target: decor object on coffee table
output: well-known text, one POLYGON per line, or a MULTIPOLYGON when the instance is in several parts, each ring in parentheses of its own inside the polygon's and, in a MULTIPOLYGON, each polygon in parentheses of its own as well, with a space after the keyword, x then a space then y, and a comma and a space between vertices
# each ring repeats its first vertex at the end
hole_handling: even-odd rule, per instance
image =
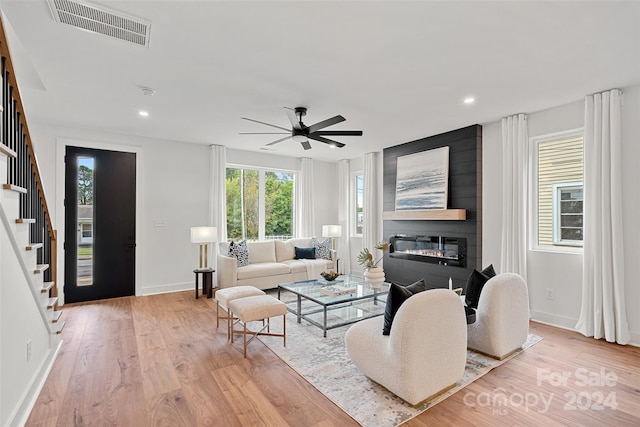
POLYGON ((528 291, 526 283, 522 277, 514 273, 501 273, 488 280, 481 291, 476 312, 476 322, 467 326, 468 344, 469 348, 498 359, 506 357, 521 347, 527 339, 529 327, 529 306, 528 291))
POLYGON ((380 317, 360 321, 349 328, 345 335, 346 350, 354 364, 368 377, 412 405, 417 405, 421 402, 452 387, 463 377, 467 357, 466 342, 466 320, 462 302, 456 294, 446 289, 434 289, 414 294, 404 302, 396 314, 389 336, 380 334, 384 319, 380 317))
POLYGON ((378 260, 374 261, 373 255, 368 248, 364 248, 359 254, 358 259, 359 264, 364 267, 364 271, 363 275, 367 281, 371 283, 373 287, 380 287, 385 280, 385 276, 383 268, 376 265, 384 258, 384 252, 389 249, 389 243, 384 240, 375 245, 375 249, 381 250, 383 254, 378 260))
POLYGON ((332 271, 328 271, 330 272, 322 271, 324 272, 320 273, 320 276, 327 281, 331 282, 336 280, 342 274, 332 271))

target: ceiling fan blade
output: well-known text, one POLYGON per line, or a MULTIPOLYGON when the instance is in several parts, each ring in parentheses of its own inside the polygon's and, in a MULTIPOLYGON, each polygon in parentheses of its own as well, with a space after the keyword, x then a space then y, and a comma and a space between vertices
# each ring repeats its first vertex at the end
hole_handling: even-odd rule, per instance
POLYGON ((324 143, 325 143, 338 148, 341 148, 345 146, 345 144, 325 138, 316 134, 311 134, 307 137, 324 143))
POLYGON ((268 135, 266 134, 281 135, 290 134, 290 132, 241 132, 238 134, 243 135, 268 135))
POLYGON ((304 149, 304 150, 308 150, 312 148, 311 145, 308 140, 307 141, 301 142, 301 144, 304 149))
POLYGON ((343 116, 339 115, 336 116, 331 118, 317 123, 308 127, 309 133, 312 133, 329 126, 342 122, 346 120, 343 116))
POLYGON ((286 140, 291 138, 291 135, 288 136, 269 143, 265 145, 269 146, 274 145, 280 142, 282 142, 286 140))
POLYGON ((284 107, 287 108, 287 117, 288 117, 294 129, 301 129, 302 127, 299 122, 298 118, 295 114, 294 110, 284 107))
POLYGON ((258 123, 265 125, 283 130, 289 132, 290 130, 290 129, 267 123, 252 119, 244 117, 242 117, 242 119, 258 123))
POLYGON ((346 130, 342 131, 318 131, 314 133, 318 135, 333 136, 361 136, 363 135, 363 131, 349 131, 346 130))

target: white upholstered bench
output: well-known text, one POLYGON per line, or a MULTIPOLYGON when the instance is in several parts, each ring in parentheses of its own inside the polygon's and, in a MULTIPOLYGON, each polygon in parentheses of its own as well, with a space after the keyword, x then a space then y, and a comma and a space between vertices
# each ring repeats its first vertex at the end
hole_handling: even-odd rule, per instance
POLYGON ((243 325, 243 330, 235 330, 232 325, 231 336, 231 342, 233 343, 235 333, 243 334, 244 342, 244 348, 243 352, 245 359, 247 346, 256 336, 261 335, 275 336, 283 338, 283 344, 286 348, 286 317, 287 309, 285 303, 270 295, 257 295, 234 299, 228 303, 228 307, 230 312, 237 317, 243 325), (283 323, 282 334, 270 333, 270 317, 283 315, 283 323), (247 329, 247 323, 255 321, 262 321, 264 326, 256 332, 253 332, 247 329), (254 335, 247 341, 247 334, 254 335), (268 331, 264 332, 265 328, 268 331))
POLYGON ((220 319, 227 319, 227 328, 228 338, 231 337, 232 322, 233 320, 230 312, 228 308, 230 302, 236 299, 254 296, 265 295, 265 292, 255 287, 246 285, 244 286, 238 286, 227 288, 217 290, 215 294, 216 304, 216 312, 217 320, 216 327, 219 327, 219 323, 220 319), (222 307, 227 314, 224 316, 220 316, 220 310, 222 307))

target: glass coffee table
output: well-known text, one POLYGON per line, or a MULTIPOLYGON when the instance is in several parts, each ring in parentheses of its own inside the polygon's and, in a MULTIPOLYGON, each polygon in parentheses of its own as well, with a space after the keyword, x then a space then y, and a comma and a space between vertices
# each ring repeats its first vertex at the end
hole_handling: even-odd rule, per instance
POLYGON ((327 330, 350 324, 368 318, 378 316, 384 313, 388 291, 390 284, 386 282, 374 287, 362 277, 354 275, 345 275, 340 277, 335 281, 329 282, 323 279, 315 279, 279 284, 278 289, 278 299, 286 303, 289 311, 296 315, 298 324, 303 319, 323 330, 324 338, 327 334, 327 330), (289 293, 294 295, 287 298, 289 293))

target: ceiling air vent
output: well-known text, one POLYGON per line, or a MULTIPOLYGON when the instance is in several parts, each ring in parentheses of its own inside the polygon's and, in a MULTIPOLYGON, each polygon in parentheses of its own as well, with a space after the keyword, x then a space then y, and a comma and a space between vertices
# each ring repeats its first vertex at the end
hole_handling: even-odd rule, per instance
POLYGON ((148 47, 149 43, 150 29, 150 23, 101 6, 90 4, 77 0, 47 0, 51 9, 54 19, 58 22, 70 25, 83 30, 104 35, 139 45, 148 47))

